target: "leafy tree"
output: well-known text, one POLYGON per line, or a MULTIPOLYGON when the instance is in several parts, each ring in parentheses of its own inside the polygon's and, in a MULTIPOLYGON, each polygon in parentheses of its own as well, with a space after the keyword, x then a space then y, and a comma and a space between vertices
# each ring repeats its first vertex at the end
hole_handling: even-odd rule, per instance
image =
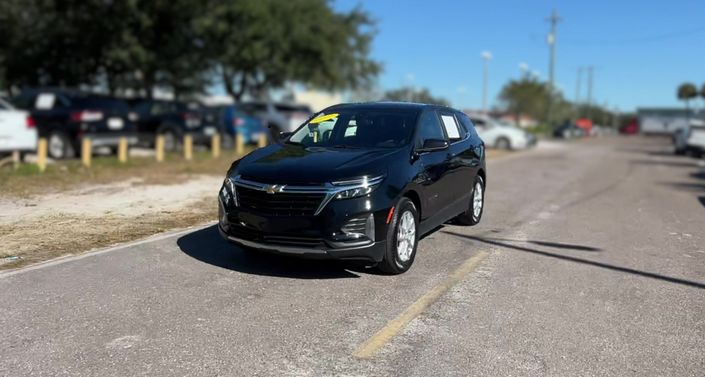
POLYGON ((546 117, 548 108, 551 91, 548 85, 530 77, 525 77, 518 80, 512 80, 503 87, 499 95, 499 99, 506 110, 514 115, 518 122, 522 115, 528 115, 536 119, 547 121, 546 117))
POLYGON ((395 101, 412 102, 435 104, 446 106, 449 106, 449 101, 440 97, 434 97, 427 88, 418 89, 418 90, 412 87, 403 87, 398 89, 386 91, 384 95, 385 100, 395 101))
POLYGON ((698 93, 697 89, 695 85, 691 83, 683 83, 678 87, 677 92, 677 99, 684 101, 686 106, 686 110, 689 110, 689 101, 694 98, 697 97, 698 93))
POLYGON ((283 2, 274 0, 213 1, 209 6, 209 16, 199 19, 199 27, 209 48, 209 54, 213 66, 223 82, 227 92, 237 100, 248 94, 258 97, 266 96, 269 89, 282 87, 286 82, 300 82, 327 89, 357 88, 366 84, 381 70, 380 65, 368 57, 371 42, 374 34, 372 21, 366 13, 359 9, 346 13, 335 13, 326 0, 304 0, 283 2))

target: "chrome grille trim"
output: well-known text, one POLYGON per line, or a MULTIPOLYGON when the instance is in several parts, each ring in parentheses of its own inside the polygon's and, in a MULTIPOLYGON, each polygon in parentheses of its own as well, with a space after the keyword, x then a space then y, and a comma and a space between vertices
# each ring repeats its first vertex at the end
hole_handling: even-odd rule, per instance
MULTIPOLYGON (((336 184, 329 183, 325 183, 321 185, 312 185, 308 186, 279 184, 275 185, 258 182, 242 178, 239 174, 230 180, 234 186, 239 186, 255 190, 268 192, 275 186, 277 190, 271 194, 281 193, 320 194, 325 195, 319 206, 315 211, 314 216, 318 215, 325 207, 338 193, 351 189, 376 185, 380 183, 384 178, 384 176, 380 176, 369 179, 365 178, 336 182, 336 184)), ((232 194, 237 198, 237 190, 232 194)))

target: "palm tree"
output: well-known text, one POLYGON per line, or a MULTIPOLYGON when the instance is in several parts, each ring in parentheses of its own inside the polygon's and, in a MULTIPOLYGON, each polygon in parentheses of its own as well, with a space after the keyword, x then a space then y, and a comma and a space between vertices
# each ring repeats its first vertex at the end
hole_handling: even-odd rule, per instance
POLYGON ((695 85, 691 83, 683 83, 678 87, 677 94, 678 99, 684 101, 686 105, 686 109, 689 115, 689 101, 694 98, 698 96, 698 91, 695 85))

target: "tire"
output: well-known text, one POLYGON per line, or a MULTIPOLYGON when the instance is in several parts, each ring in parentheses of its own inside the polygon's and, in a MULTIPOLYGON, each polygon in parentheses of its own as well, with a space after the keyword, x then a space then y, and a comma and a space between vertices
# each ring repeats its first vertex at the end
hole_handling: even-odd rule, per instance
POLYGON ((511 144, 509 140, 505 137, 501 137, 496 140, 495 144, 495 148, 500 149, 511 150, 511 144))
POLYGON ((391 221, 387 231, 386 242, 386 249, 383 259, 376 267, 385 274, 400 274, 405 272, 410 268, 414 261, 416 253, 419 237, 418 227, 419 219, 418 211, 412 201, 403 196, 398 202, 391 221), (399 240, 400 235, 405 233, 409 237, 405 242, 399 240), (399 229, 403 226, 413 226, 413 229, 408 227, 406 231, 399 229), (404 248, 410 241, 413 242, 409 249, 404 248), (403 247, 407 252, 400 253, 403 247))
POLYGON ((234 148, 234 136, 226 133, 222 133, 221 136, 221 148, 228 150, 234 148))
POLYGON ((171 128, 167 128, 157 133, 159 135, 164 135, 164 150, 167 152, 174 152, 178 151, 181 147, 181 139, 178 134, 175 130, 171 128))
POLYGON ((467 225, 472 226, 478 224, 481 220, 484 209, 484 204, 485 184, 483 179, 481 176, 477 175, 473 184, 471 195, 471 199, 467 210, 458 216, 456 217, 456 221, 463 225, 467 225), (479 204, 479 211, 476 211, 475 204, 479 204), (479 194, 479 198, 475 197, 479 194))
POLYGON ((48 139, 48 155, 53 159, 57 160, 74 158, 76 154, 75 149, 71 141, 66 133, 59 131, 54 130, 50 132, 48 139))

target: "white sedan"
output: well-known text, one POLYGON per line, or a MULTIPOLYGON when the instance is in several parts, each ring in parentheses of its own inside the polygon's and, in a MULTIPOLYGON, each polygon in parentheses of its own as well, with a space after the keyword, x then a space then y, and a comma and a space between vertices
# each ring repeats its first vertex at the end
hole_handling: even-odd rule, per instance
POLYGON ((531 147, 536 144, 536 137, 513 125, 500 120, 483 115, 468 115, 474 124, 479 137, 483 140, 488 147, 502 149, 523 149, 531 147))
POLYGON ((16 151, 22 154, 35 151, 37 143, 37 132, 34 122, 28 112, 15 109, 12 105, 1 99, 0 100, 0 156, 10 154, 16 151))

